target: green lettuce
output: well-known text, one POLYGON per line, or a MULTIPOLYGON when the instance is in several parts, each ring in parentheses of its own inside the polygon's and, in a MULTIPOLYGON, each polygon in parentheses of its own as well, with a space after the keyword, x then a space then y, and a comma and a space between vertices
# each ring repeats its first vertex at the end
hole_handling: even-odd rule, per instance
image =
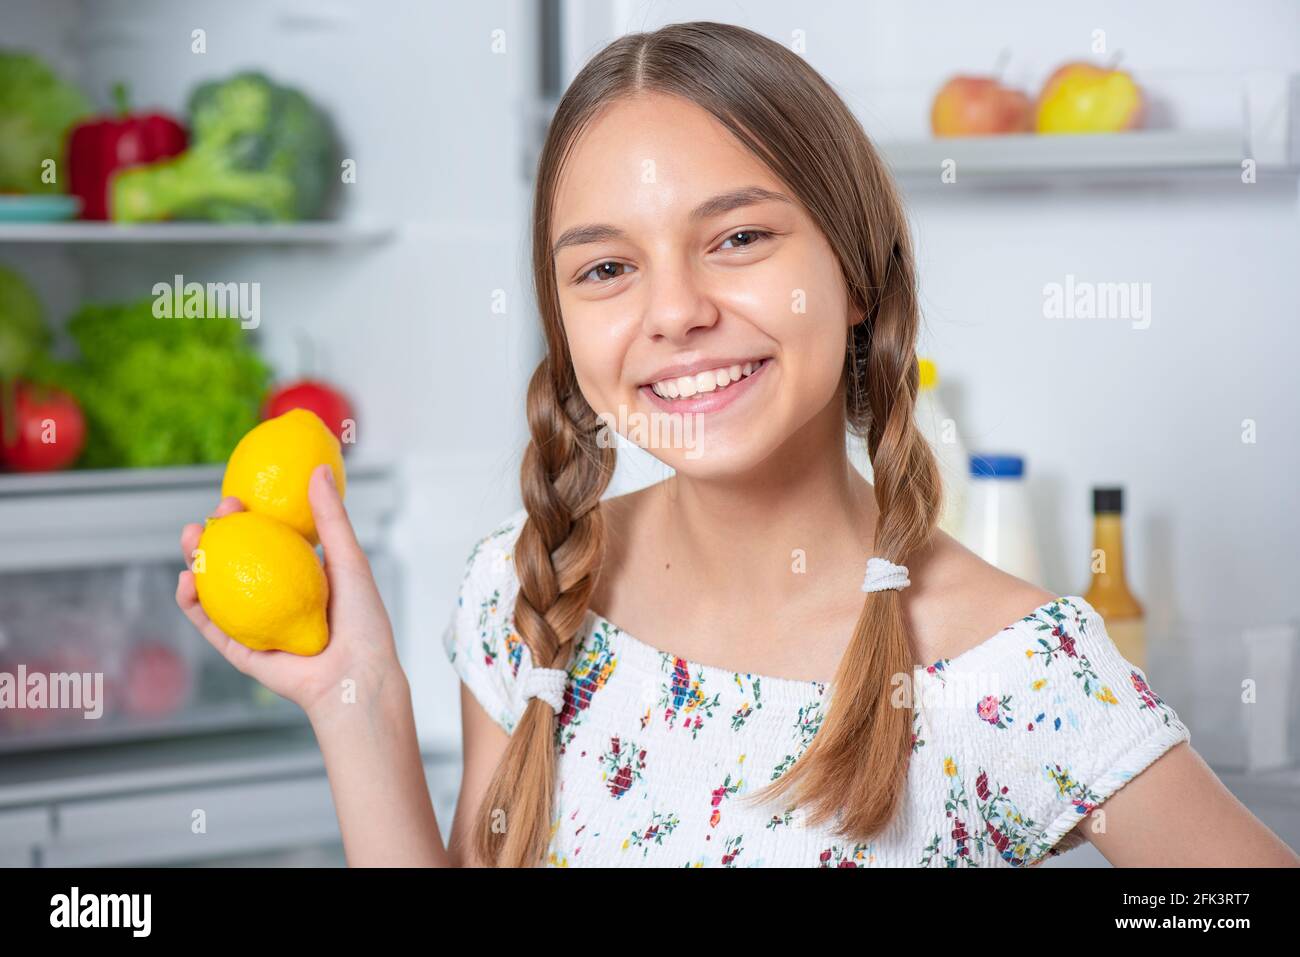
POLYGON ((69 319, 67 328, 81 355, 75 361, 46 363, 38 379, 69 390, 79 402, 87 422, 87 446, 77 465, 89 468, 148 467, 224 462, 242 435, 257 424, 271 380, 271 369, 253 349, 248 334, 235 320, 210 318, 155 318, 152 298, 130 303, 85 306, 69 319))

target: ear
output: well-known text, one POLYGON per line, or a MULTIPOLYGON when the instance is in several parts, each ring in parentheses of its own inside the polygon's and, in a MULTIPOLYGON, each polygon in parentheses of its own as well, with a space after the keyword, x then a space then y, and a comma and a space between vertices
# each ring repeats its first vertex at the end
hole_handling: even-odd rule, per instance
POLYGON ((865 310, 851 295, 848 299, 848 307, 846 311, 846 320, 848 328, 851 328, 865 322, 866 316, 865 310))

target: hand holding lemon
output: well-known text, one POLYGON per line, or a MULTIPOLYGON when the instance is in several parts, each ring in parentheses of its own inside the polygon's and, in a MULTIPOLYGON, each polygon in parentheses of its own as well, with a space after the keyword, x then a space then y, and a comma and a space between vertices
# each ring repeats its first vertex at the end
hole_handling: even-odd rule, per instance
POLYGON ((316 655, 326 648, 329 638, 327 619, 328 586, 325 572, 312 547, 296 530, 260 512, 240 511, 210 520, 199 539, 192 567, 199 601, 211 620, 228 635, 255 651, 282 650, 301 655, 316 655))
POLYGON ((360 666, 373 673, 375 663, 395 666, 397 661, 389 623, 365 556, 354 535, 341 501, 346 482, 339 443, 317 416, 304 410, 294 410, 259 424, 241 440, 227 463, 221 504, 204 526, 189 524, 182 530, 181 543, 191 569, 180 574, 176 601, 200 632, 239 670, 256 678, 271 690, 307 708, 360 666), (325 547, 324 567, 312 546, 318 542, 325 547))

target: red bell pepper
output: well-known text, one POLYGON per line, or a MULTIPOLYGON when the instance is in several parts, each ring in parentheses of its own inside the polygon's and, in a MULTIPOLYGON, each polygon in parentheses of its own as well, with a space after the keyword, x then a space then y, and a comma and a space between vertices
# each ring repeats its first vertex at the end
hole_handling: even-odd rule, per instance
POLYGON ((108 220, 108 185, 110 177, 116 170, 135 165, 145 164, 181 153, 187 147, 187 135, 184 127, 174 119, 161 113, 130 115, 124 84, 114 86, 114 97, 118 110, 118 115, 96 118, 73 128, 69 142, 69 192, 82 200, 82 219, 108 220))

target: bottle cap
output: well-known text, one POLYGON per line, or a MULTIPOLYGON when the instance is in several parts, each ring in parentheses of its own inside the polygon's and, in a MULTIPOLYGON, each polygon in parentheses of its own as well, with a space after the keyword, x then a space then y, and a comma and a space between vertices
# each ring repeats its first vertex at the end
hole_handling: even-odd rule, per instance
POLYGON ((1122 514, 1123 510, 1123 487, 1093 487, 1093 509, 1095 514, 1103 514, 1107 513, 1122 514))
POLYGON ((1024 460, 1021 456, 979 453, 970 455, 970 475, 974 478, 1002 478, 1021 477, 1024 473, 1024 460))

